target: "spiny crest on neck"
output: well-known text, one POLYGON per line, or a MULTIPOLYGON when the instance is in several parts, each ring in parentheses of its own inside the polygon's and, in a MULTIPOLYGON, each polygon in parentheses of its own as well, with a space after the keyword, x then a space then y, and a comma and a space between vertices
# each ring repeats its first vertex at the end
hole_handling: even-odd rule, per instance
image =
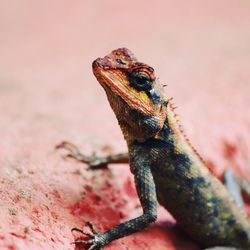
POLYGON ((179 118, 179 116, 176 112, 177 107, 174 103, 173 101, 173 97, 169 98, 168 99, 168 104, 170 109, 173 114, 173 117, 174 121, 173 121, 177 126, 178 132, 182 135, 184 139, 187 143, 188 145, 201 161, 209 168, 206 163, 205 161, 193 145, 190 141, 189 138, 185 132, 179 118))

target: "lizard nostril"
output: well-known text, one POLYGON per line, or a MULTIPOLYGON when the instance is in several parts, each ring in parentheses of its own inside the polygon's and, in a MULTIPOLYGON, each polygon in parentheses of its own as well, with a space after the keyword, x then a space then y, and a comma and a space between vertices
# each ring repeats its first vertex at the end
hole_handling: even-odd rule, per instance
POLYGON ((95 68, 100 67, 100 61, 99 63, 100 58, 97 58, 97 59, 93 61, 92 66, 92 68, 95 68))

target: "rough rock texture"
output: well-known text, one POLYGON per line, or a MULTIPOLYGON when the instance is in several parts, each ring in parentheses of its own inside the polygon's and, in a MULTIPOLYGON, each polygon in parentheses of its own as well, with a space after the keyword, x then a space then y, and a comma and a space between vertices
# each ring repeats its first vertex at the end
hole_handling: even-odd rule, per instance
MULTIPOLYGON (((115 0, 103 1, 67 1, 63 0, 47 1, 16 0, 0 2, 0 178, 0 249, 75 249, 71 243, 77 235, 72 235, 70 228, 75 227, 85 227, 86 221, 91 220, 99 230, 103 230, 125 219, 141 214, 132 178, 127 166, 113 166, 107 171, 88 172, 84 165, 72 161, 64 162, 61 157, 62 152, 54 152, 54 145, 64 140, 69 140, 79 145, 84 152, 89 153, 95 151, 101 154, 124 151, 126 147, 114 116, 109 106, 103 91, 94 78, 91 71, 91 63, 96 57, 105 55, 113 49, 124 46, 130 48, 142 60, 153 66, 164 83, 168 83, 168 94, 174 96, 183 125, 194 145, 209 163, 214 172, 220 177, 225 167, 230 167, 250 180, 250 97, 250 73, 249 69, 250 47, 250 2, 242 0, 236 2, 231 0, 211 1, 132 1, 119 3, 115 0)), ((175 226, 174 221, 167 212, 159 208, 159 221, 147 230, 109 244, 108 249, 198 249, 200 248, 175 226)))

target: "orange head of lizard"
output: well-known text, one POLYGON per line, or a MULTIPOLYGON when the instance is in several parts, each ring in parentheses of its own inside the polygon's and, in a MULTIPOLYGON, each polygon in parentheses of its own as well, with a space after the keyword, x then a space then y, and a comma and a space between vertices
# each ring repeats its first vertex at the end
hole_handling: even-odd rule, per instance
POLYGON ((103 58, 96 59, 93 63, 93 71, 98 81, 106 91, 110 104, 116 115, 126 139, 133 139, 144 140, 157 134, 161 129, 164 123, 166 117, 165 104, 164 98, 160 95, 162 94, 161 85, 157 82, 154 69, 146 64, 139 62, 129 50, 125 48, 121 48, 111 52, 111 53, 103 58))

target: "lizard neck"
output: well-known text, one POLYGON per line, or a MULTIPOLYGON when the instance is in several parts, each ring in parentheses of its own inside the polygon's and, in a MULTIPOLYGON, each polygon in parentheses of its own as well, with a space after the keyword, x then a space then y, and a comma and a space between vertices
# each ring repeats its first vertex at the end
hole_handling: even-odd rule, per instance
POLYGON ((173 146, 175 148, 182 151, 183 150, 188 152, 188 151, 193 155, 197 157, 201 161, 205 164, 205 162, 203 159, 191 143, 185 133, 179 121, 178 116, 175 112, 175 108, 171 100, 168 104, 167 109, 167 115, 163 128, 160 132, 156 137, 157 138, 170 142, 173 146))

